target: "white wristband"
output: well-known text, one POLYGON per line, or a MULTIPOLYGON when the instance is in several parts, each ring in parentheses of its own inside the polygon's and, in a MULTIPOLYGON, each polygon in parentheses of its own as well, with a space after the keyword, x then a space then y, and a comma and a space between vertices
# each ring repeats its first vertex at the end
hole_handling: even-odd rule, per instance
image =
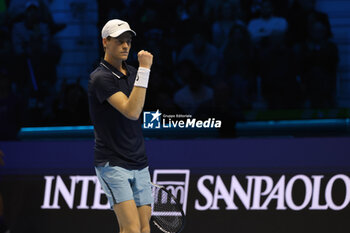
POLYGON ((134 86, 136 86, 146 88, 148 87, 148 83, 150 74, 150 69, 145 68, 141 67, 139 67, 138 70, 134 84, 134 86))

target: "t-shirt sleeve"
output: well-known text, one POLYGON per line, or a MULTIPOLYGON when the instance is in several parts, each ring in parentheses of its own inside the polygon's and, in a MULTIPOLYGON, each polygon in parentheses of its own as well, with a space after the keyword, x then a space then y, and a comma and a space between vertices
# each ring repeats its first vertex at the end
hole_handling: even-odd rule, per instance
POLYGON ((118 83, 117 80, 114 79, 114 77, 106 76, 98 76, 95 78, 94 85, 95 93, 97 98, 100 103, 102 103, 108 98, 114 94, 120 91, 121 91, 118 83))

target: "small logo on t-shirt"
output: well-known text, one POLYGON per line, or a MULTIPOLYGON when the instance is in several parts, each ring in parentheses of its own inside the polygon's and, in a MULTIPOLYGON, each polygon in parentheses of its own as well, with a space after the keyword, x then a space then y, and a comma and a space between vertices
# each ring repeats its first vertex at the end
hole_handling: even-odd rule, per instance
POLYGON ((158 110, 155 112, 149 112, 145 111, 143 115, 143 119, 144 123, 143 124, 143 128, 148 129, 157 129, 161 128, 161 121, 160 116, 161 118, 162 113, 158 112, 160 111, 158 110))

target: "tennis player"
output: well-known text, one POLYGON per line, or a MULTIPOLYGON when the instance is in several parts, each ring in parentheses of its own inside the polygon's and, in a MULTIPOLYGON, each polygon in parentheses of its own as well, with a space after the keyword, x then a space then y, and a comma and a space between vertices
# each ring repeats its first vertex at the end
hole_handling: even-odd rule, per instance
POLYGON ((131 46, 132 37, 137 35, 125 21, 115 19, 107 22, 102 29, 102 41, 105 52, 104 58, 90 76, 88 89, 90 114, 94 126, 95 140, 95 147, 94 151, 96 172, 102 187, 117 217, 121 233, 150 233, 149 223, 151 215, 152 194, 150 178, 141 125, 139 118, 143 109, 150 71, 153 60, 153 54, 143 50, 138 53, 139 66, 137 70, 126 63, 131 46))

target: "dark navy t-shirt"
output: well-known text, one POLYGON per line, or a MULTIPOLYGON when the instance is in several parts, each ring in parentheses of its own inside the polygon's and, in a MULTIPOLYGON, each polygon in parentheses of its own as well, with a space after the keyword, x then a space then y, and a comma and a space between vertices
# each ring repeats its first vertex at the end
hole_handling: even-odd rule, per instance
POLYGON ((142 169, 149 165, 145 152, 144 142, 140 120, 131 120, 127 118, 111 105, 108 103, 107 99, 114 94, 120 91, 129 97, 134 86, 134 82, 136 77, 137 71, 136 69, 124 63, 123 64, 127 70, 127 75, 122 74, 120 71, 104 60, 102 60, 100 64, 90 75, 88 88, 90 115, 94 126, 95 142, 95 166, 102 166, 108 162, 113 166, 119 166, 128 169, 142 169))

